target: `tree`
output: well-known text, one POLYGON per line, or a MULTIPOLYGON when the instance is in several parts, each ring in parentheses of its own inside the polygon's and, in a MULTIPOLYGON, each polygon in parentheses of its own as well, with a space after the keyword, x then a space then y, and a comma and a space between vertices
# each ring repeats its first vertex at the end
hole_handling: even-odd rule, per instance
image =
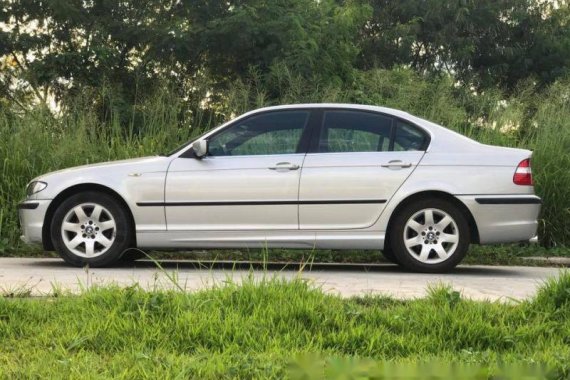
POLYGON ((161 13, 156 11, 167 7, 172 2, 157 0, 142 0, 135 2, 64 0, 43 1, 37 0, 4 0, 1 5, 0 22, 7 25, 0 34, 0 55, 16 63, 0 73, 0 86, 14 102, 29 103, 29 98, 46 105, 50 100, 60 101, 73 96, 83 86, 99 87, 103 83, 109 83, 128 102, 133 102, 139 89, 152 89, 166 69, 157 67, 155 53, 149 46, 168 31, 161 13))
POLYGON ((373 5, 373 17, 362 31, 363 47, 359 66, 365 69, 373 66, 390 67, 394 65, 409 65, 421 72, 437 73, 444 71, 454 74, 465 83, 484 88, 497 85, 508 90, 513 90, 520 80, 532 77, 542 84, 546 84, 567 73, 570 66, 570 32, 568 4, 565 0, 554 3, 531 0, 465 0, 453 1, 425 0, 374 0, 373 5))

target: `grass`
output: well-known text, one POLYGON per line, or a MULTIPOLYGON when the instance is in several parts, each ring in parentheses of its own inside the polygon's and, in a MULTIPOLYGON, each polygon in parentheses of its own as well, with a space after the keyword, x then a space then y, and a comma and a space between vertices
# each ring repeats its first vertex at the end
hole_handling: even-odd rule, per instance
MULTIPOLYGON (((570 274, 562 273, 560 277, 543 285, 533 300, 511 304, 469 301, 445 285, 431 289, 427 298, 408 301, 370 296, 346 299, 326 294, 302 280, 285 281, 269 278, 257 281, 247 280, 240 285, 226 282, 214 288, 190 294, 178 291, 144 291, 136 286, 125 288, 95 288, 78 295, 64 295, 48 298, 0 298, 0 377, 9 378, 116 378, 281 378, 288 374, 297 378, 326 369, 330 378, 377 374, 393 365, 406 365, 417 370, 422 365, 475 365, 478 369, 478 379, 499 373, 504 366, 515 365, 541 369, 543 375, 554 379, 570 377, 570 274)), ((428 372, 420 372, 416 378, 427 378, 428 372)))

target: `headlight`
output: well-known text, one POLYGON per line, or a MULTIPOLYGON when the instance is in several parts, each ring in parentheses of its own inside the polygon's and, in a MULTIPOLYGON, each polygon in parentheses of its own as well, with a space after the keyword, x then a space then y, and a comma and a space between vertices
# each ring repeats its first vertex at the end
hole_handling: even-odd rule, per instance
POLYGON ((27 196, 30 196, 43 190, 47 187, 47 183, 40 181, 33 181, 27 185, 26 192, 27 196))

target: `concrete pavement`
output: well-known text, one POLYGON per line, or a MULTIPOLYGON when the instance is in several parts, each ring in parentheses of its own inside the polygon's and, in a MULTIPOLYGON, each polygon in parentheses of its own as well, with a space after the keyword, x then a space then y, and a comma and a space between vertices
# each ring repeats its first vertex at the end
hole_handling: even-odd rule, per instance
POLYGON ((217 264, 182 261, 160 261, 165 271, 158 270, 153 262, 141 261, 127 267, 98 269, 87 269, 68 267, 61 259, 27 258, 0 258, 0 295, 24 293, 29 292, 33 295, 49 295, 56 289, 74 292, 97 285, 111 285, 128 286, 136 283, 147 289, 160 289, 176 287, 168 277, 176 276, 178 285, 189 292, 222 284, 228 280, 239 282, 251 273, 257 279, 275 276, 289 279, 300 276, 326 291, 347 297, 367 294, 386 295, 404 299, 423 297, 429 287, 440 283, 449 284, 467 298, 482 300, 520 300, 533 296, 537 288, 545 279, 557 276, 564 269, 539 267, 463 266, 448 274, 424 274, 408 273, 393 265, 315 265, 311 270, 307 267, 300 273, 295 266, 272 265, 265 271, 260 268, 249 270, 250 264, 243 264, 232 268, 231 264, 217 264))

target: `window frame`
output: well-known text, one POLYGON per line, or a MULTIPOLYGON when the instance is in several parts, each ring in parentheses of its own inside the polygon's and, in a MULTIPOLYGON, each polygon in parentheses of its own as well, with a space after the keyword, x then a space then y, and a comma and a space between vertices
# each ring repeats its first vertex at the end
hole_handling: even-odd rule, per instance
POLYGON ((366 153, 380 153, 407 152, 405 151, 394 151, 394 143, 396 135, 397 125, 397 121, 402 122, 418 130, 424 137, 424 142, 419 150, 413 150, 426 152, 429 148, 431 141, 431 134, 419 125, 407 119, 388 113, 371 110, 350 108, 330 108, 319 108, 319 120, 311 135, 311 139, 307 153, 320 154, 343 154, 366 153), (389 118, 391 119, 391 126, 389 146, 388 151, 347 152, 323 152, 319 151, 320 145, 320 139, 324 126, 326 112, 330 112, 332 111, 364 113, 368 113, 389 118))

